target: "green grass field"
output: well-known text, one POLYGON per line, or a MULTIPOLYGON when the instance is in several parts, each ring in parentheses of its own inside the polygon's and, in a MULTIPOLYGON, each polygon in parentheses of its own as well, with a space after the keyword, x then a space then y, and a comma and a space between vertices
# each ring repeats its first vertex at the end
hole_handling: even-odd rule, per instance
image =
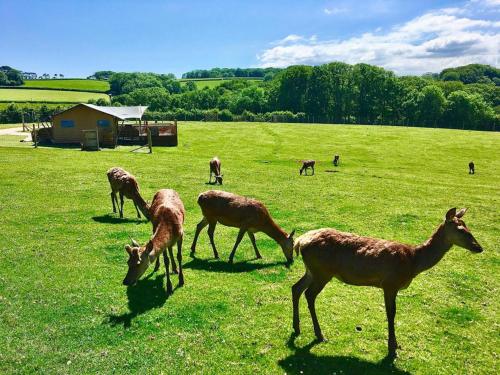
MULTIPOLYGON (((181 79, 179 80, 182 86, 183 85, 188 81, 194 81, 198 89, 202 89, 206 87, 210 88, 214 88, 217 87, 225 81, 230 80, 231 79, 181 79)), ((254 82, 260 82, 263 80, 259 79, 245 79, 254 82)), ((236 79, 243 79, 241 78, 233 78, 236 79)))
POLYGON ((24 85, 22 86, 29 87, 43 88, 56 89, 64 89, 87 90, 105 92, 109 90, 109 83, 106 81, 93 80, 81 79, 48 79, 46 80, 25 80, 24 85))
POLYGON ((109 100, 109 95, 102 93, 94 93, 84 92, 68 91, 46 90, 13 89, 0 89, 0 101, 7 102, 49 102, 72 103, 86 102, 91 99, 96 99, 103 98, 109 100))
MULTIPOLYGON (((0 213, 0 373, 78 374, 87 373, 320 374, 499 374, 499 291, 500 133, 373 126, 298 125, 255 123, 180 123, 178 148, 155 148, 153 154, 133 152, 130 146, 96 153, 50 147, 34 149, 13 136, 0 137, 0 213), (201 216, 196 200, 199 193, 214 187, 207 185, 209 159, 216 154, 221 158, 224 183, 221 189, 258 198, 265 203, 277 222, 288 232, 295 228, 299 235, 310 229, 327 227, 416 244, 428 238, 451 206, 470 208, 464 220, 486 251, 477 255, 455 246, 435 268, 418 276, 409 288, 399 293, 396 329, 401 350, 393 366, 385 362, 387 333, 382 291, 374 288, 348 286, 333 280, 317 298, 317 312, 328 343, 316 344, 305 299, 301 300, 302 335, 291 341, 291 287, 305 272, 300 258, 287 270, 280 247, 262 233, 255 236, 264 259, 256 260, 248 237, 241 242, 232 267, 226 263, 238 230, 218 225, 215 238, 222 260, 214 260, 205 230, 199 238, 196 260, 188 257, 195 227, 201 216), (112 213, 106 169, 119 165, 137 176, 143 196, 150 201, 159 188, 175 188, 186 205, 184 252, 185 286, 166 299, 164 293, 163 269, 127 289, 121 283, 127 271, 125 246, 131 236, 143 243, 151 236, 151 224, 136 218, 132 201, 125 201, 125 220, 112 213), (299 177, 299 159, 317 159, 316 176, 299 177), (476 165, 476 175, 467 175, 467 165, 473 159, 476 165), (330 162, 336 152, 342 157, 337 169, 330 162)), ((175 288, 177 276, 171 276, 175 288)))

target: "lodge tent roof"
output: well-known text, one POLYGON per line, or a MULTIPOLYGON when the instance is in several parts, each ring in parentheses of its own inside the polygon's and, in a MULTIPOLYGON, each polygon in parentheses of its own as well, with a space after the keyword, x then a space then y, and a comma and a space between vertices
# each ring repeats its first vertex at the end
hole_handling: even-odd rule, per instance
MULTIPOLYGON (((111 115, 117 118, 122 120, 131 119, 141 119, 144 113, 148 106, 123 106, 119 107, 109 106, 99 106, 85 103, 81 103, 77 105, 82 105, 97 111, 111 115)), ((64 112, 76 107, 76 106, 68 109, 64 111, 57 113, 57 115, 64 112)))

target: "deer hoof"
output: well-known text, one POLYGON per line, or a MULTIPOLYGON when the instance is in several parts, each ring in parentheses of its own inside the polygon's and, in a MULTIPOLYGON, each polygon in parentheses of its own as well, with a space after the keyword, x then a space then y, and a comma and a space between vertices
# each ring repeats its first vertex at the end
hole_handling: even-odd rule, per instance
POLYGON ((316 336, 316 341, 319 342, 328 342, 328 340, 321 334, 316 336))

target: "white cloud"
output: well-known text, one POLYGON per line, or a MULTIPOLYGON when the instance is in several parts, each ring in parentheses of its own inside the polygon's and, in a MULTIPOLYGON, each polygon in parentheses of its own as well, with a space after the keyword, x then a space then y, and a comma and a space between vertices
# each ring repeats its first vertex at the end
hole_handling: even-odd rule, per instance
MULTIPOLYGON (((343 61, 349 63, 363 62, 385 67, 401 74, 418 74, 430 71, 439 71, 447 67, 473 63, 484 63, 498 66, 500 45, 500 22, 471 18, 463 13, 463 9, 448 8, 430 12, 395 27, 382 34, 377 30, 344 40, 327 40, 321 41, 314 37, 309 38, 293 34, 288 36, 272 47, 263 51, 258 57, 261 66, 266 67, 270 66, 283 67, 296 64, 319 64, 334 61, 343 61)), ((481 0, 481 4, 487 2, 489 6, 497 4, 500 0, 481 0)))
POLYGON ((334 15, 342 13, 346 13, 348 10, 347 8, 343 7, 332 7, 328 8, 324 8, 323 12, 328 15, 334 15))

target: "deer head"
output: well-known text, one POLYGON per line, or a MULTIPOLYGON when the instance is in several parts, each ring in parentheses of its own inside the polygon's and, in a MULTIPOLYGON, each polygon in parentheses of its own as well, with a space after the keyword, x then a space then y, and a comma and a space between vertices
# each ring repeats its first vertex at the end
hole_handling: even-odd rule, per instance
POLYGON ((215 176, 216 183, 219 183, 221 186, 223 183, 223 175, 217 175, 219 176, 215 176))
POLYGON ((140 246, 136 241, 132 239, 132 245, 126 245, 125 248, 129 256, 129 258, 127 262, 128 266, 128 271, 123 281, 123 285, 130 286, 136 284, 139 278, 144 274, 148 267, 150 263, 150 259, 149 254, 152 249, 152 245, 148 244, 144 246, 140 246))
POLYGON ((285 239, 280 245, 287 260, 288 264, 294 263, 293 262, 293 253, 294 241, 293 237, 295 233, 294 229, 285 239))
POLYGON ((443 225, 445 236, 449 242, 453 244, 469 250, 476 253, 480 253, 484 250, 474 237, 462 219, 468 209, 464 208, 457 212, 456 208, 452 208, 446 213, 444 225, 443 225))

